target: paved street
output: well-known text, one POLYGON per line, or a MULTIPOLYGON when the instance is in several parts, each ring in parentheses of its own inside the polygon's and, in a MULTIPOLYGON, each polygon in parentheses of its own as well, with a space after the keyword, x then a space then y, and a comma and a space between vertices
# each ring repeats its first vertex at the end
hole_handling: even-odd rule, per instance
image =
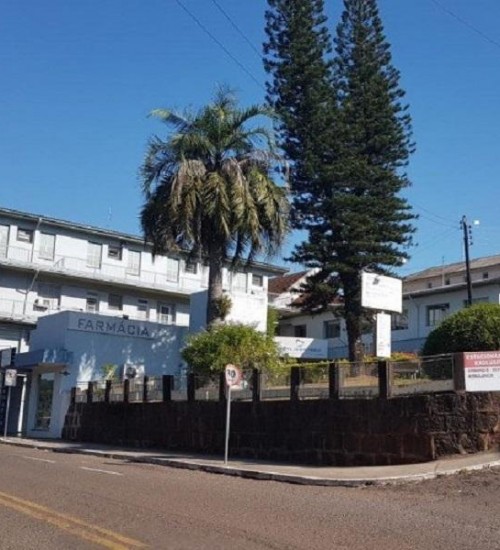
POLYGON ((301 486, 265 481, 258 481, 80 455, 52 453, 32 449, 2 446, 0 450, 1 465, 0 498, 1 549, 60 549, 107 548, 118 550, 126 548, 205 549, 368 549, 500 549, 500 470, 472 473, 405 486, 353 488, 301 486))

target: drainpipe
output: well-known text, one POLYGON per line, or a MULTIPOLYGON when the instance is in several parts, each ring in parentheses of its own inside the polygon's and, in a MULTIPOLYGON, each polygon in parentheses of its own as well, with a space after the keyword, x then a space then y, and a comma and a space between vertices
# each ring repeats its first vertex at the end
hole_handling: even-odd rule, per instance
MULTIPOLYGON (((30 285, 26 291, 25 296, 23 307, 23 317, 26 315, 27 305, 29 294, 33 289, 35 283, 39 273, 39 270, 36 270, 33 277, 30 285)), ((33 263, 34 259, 34 252, 35 244, 37 233, 42 223, 43 219, 42 217, 39 217, 33 234, 33 241, 31 251, 30 259, 30 263, 33 263)))

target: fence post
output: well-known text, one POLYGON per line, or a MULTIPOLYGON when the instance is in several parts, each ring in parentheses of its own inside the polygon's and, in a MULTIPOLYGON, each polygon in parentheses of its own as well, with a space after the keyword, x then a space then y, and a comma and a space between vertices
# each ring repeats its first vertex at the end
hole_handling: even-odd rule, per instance
POLYGON ((142 400, 144 403, 148 402, 148 386, 149 378, 146 374, 143 378, 143 393, 142 400))
POLYGON ((105 403, 109 403, 110 401, 110 397, 112 384, 112 380, 106 380, 105 385, 104 401, 105 403))
POLYGON ((163 375, 162 378, 162 401, 167 402, 171 401, 172 397, 173 377, 173 375, 163 375))
POLYGON ((300 379, 301 371, 300 367, 291 367, 290 393, 290 401, 299 401, 299 395, 300 379))
POLYGON ((125 403, 129 403, 130 387, 130 381, 129 379, 125 379, 123 385, 123 402, 125 403))
POLYGON ((76 393, 77 389, 76 387, 72 387, 71 389, 70 398, 70 403, 71 405, 75 405, 76 401, 76 393))
POLYGON ((466 391, 465 378, 464 358, 465 354, 462 352, 458 353, 455 353, 450 356, 450 359, 452 363, 452 372, 454 384, 454 392, 462 391, 466 391))
POLYGON ((342 385, 342 372, 340 364, 337 362, 331 362, 328 367, 329 383, 329 399, 340 399, 340 392, 342 385))
POLYGON ((195 399, 195 374, 193 373, 188 373, 187 378, 187 400, 191 402, 196 400, 195 399))
POLYGON ((252 371, 252 399, 253 403, 260 402, 261 398, 261 390, 260 392, 261 380, 260 373, 258 368, 253 368, 252 371))
POLYGON ((225 374, 226 373, 223 372, 219 373, 219 401, 221 402, 225 402, 226 400, 225 386, 226 386, 225 374))
POLYGON ((93 391, 94 387, 93 382, 88 382, 87 391, 87 404, 91 404, 93 401, 93 391))
POLYGON ((392 395, 392 368, 391 364, 387 361, 379 361, 378 364, 379 390, 379 397, 382 399, 389 399, 392 395))

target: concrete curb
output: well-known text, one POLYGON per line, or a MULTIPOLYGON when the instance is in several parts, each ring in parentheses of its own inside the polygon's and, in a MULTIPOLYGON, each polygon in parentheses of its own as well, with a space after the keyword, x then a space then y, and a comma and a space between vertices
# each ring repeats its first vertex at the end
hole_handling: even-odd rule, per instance
POLYGON ((479 464, 467 465, 455 468, 439 468, 440 464, 437 462, 434 471, 406 475, 353 478, 340 478, 290 474, 261 469, 250 469, 225 465, 208 464, 194 459, 183 459, 161 458, 142 455, 134 455, 132 450, 116 451, 66 447, 57 447, 37 442, 18 442, 0 438, 0 443, 13 446, 67 454, 79 454, 119 460, 127 460, 134 463, 150 464, 194 471, 201 471, 209 473, 265 481, 272 481, 300 485, 338 487, 350 487, 383 486, 418 482, 461 473, 500 467, 500 460, 489 461, 479 464))

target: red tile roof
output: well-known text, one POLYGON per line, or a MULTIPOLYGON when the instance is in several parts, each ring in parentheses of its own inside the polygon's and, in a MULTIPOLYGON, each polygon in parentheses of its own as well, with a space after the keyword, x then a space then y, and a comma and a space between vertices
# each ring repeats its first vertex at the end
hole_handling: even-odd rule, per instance
POLYGON ((270 278, 268 284, 268 292, 272 294, 280 294, 289 291, 294 284, 304 277, 310 272, 306 271, 303 271, 301 272, 295 273, 278 277, 270 278))

